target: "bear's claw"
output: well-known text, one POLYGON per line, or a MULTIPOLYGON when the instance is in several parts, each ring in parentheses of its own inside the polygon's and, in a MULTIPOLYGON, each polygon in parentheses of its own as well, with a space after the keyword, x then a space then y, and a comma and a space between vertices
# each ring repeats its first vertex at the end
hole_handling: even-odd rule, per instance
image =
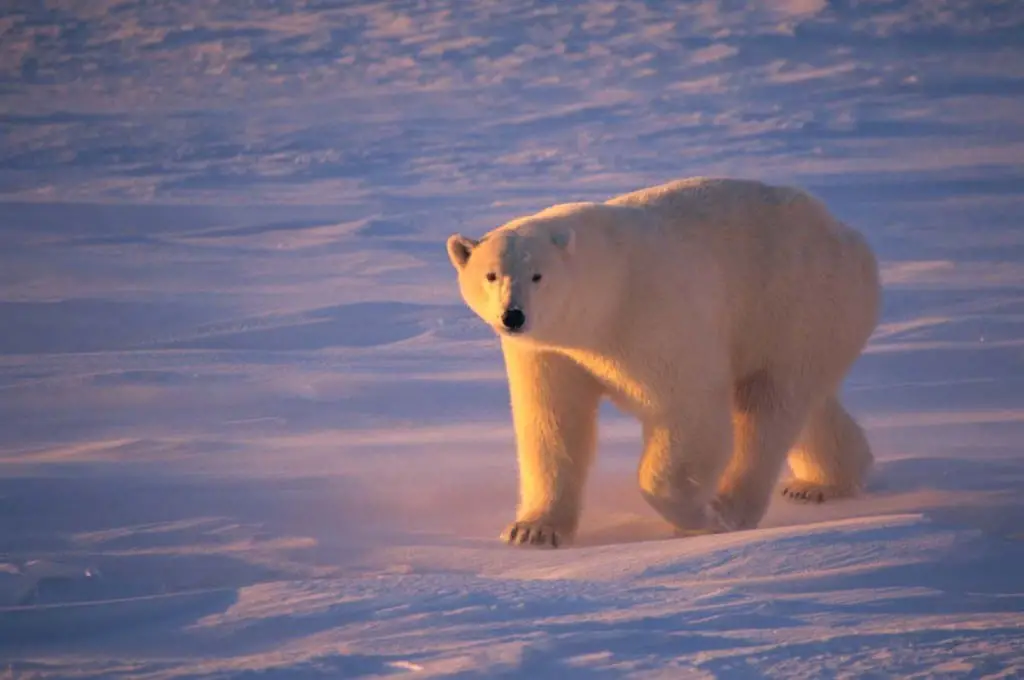
POLYGON ((562 543, 561 537, 555 529, 547 525, 541 525, 524 522, 514 522, 503 531, 500 538, 510 545, 529 545, 548 548, 558 548, 562 543))
POLYGON ((815 503, 820 504, 838 495, 834 490, 828 487, 822 485, 796 480, 785 483, 781 490, 781 494, 792 501, 806 503, 815 503))

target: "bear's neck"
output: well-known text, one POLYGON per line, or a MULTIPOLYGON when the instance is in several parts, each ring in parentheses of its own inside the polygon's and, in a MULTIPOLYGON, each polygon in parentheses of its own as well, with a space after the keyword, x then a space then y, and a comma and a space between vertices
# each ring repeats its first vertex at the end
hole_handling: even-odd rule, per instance
POLYGON ((574 288, 565 309, 560 310, 561 318, 556 335, 547 339, 550 345, 566 349, 600 352, 629 331, 631 277, 627 262, 611 243, 606 243, 608 235, 596 230, 578 236, 578 250, 573 254, 575 270, 573 274, 574 288))

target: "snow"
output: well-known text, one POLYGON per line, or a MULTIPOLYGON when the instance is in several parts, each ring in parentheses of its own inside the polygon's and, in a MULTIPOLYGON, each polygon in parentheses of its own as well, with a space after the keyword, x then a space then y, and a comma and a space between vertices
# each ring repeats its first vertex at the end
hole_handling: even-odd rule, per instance
POLYGON ((256 677, 1007 678, 1024 676, 1024 118, 1021 33, 1024 13, 1017 3, 797 1, 762 3, 755 9, 717 0, 681 3, 607 2, 177 2, 8 3, 0 12, 0 673, 10 677, 256 677), (496 538, 514 511, 516 471, 504 373, 496 341, 460 302, 443 241, 453 230, 472 235, 554 202, 600 198, 696 173, 741 176, 805 185, 866 234, 881 258, 886 291, 883 321, 843 389, 880 459, 866 494, 856 499, 803 507, 777 498, 759 530, 675 540, 634 487, 639 428, 609 406, 603 412, 600 453, 577 546, 551 551, 510 549, 496 538))

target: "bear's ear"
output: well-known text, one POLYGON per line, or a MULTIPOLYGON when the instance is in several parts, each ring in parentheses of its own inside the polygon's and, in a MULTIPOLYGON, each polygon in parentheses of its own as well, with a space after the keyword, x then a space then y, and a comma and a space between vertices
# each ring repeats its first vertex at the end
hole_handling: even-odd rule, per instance
POLYGON ((447 241, 447 249, 449 257, 453 265, 457 270, 461 270, 465 265, 468 260, 473 249, 480 243, 456 233, 451 235, 447 241))
POLYGON ((562 249, 566 254, 571 255, 573 252, 575 244, 575 233, 570 227, 566 227, 551 234, 551 241, 558 247, 562 249))

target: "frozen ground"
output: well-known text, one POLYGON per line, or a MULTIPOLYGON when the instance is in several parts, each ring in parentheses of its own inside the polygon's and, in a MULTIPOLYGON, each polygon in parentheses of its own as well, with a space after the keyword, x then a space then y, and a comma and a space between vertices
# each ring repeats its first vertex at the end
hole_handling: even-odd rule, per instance
POLYGON ((776 0, 752 10, 725 0, 690 2, 181 2, 25 0, 0 8, 0 675, 4 677, 780 677, 1010 678, 1024 676, 1024 42, 1024 8, 1017 2, 776 0), (471 235, 558 200, 592 199, 695 173, 737 175, 806 185, 867 234, 881 256, 887 288, 884 322, 845 388, 880 457, 869 494, 856 500, 809 508, 775 502, 761 530, 674 541, 633 488, 638 428, 609 409, 579 547, 552 552, 510 550, 495 539, 515 507, 515 466, 500 352, 459 301, 442 239, 456 229, 471 235))

